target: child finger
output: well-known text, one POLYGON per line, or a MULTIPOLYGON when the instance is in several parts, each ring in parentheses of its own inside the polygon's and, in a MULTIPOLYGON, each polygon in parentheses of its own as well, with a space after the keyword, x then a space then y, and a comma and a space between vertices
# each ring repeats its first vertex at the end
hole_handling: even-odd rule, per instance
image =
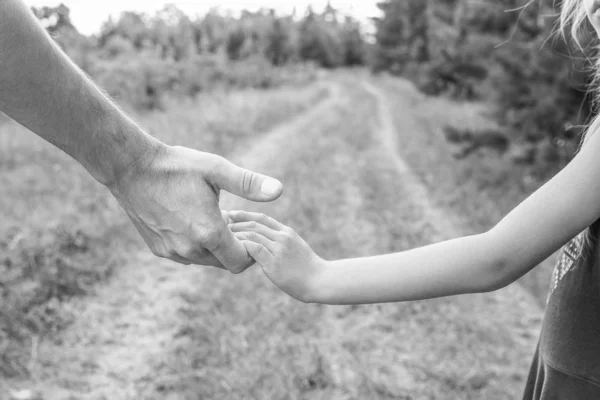
POLYGON ((268 249, 261 244, 253 241, 243 240, 242 243, 248 252, 250 256, 262 266, 266 266, 270 263, 272 256, 268 249))
POLYGON ((257 243, 265 247, 269 251, 271 255, 273 255, 275 243, 259 233, 255 232, 247 231, 242 232, 234 232, 235 237, 239 240, 243 242, 244 241, 249 241, 257 243))
POLYGON ((233 222, 229 216, 229 211, 227 210, 221 210, 222 218, 224 219, 225 223, 229 224, 233 222))
POLYGON ((272 229, 277 230, 281 230, 285 228, 285 226, 273 218, 268 216, 264 214, 245 211, 235 210, 229 211, 229 217, 235 222, 247 222, 254 221, 266 226, 272 229))
POLYGON ((260 223, 253 221, 248 222, 238 222, 228 225, 232 232, 255 232, 264 236, 269 239, 276 242, 281 234, 277 231, 271 228, 260 223))

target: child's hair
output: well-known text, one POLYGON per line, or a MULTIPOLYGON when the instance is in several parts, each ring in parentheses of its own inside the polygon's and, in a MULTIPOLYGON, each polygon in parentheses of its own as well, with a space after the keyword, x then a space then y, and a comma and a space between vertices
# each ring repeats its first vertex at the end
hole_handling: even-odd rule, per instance
MULTIPOLYGON (((557 25, 558 31, 565 39, 569 36, 572 41, 582 52, 587 53, 582 44, 582 37, 590 27, 587 16, 586 10, 582 0, 562 0, 561 5, 561 11, 557 25)), ((600 86, 600 57, 596 57, 593 61, 593 71, 591 71, 592 77, 590 85, 590 90, 594 97, 594 103, 600 103, 600 91, 598 90, 600 86)), ((585 128, 580 143, 580 149, 585 143, 590 136, 600 130, 600 115, 596 115, 585 128)), ((588 253, 595 244, 597 237, 597 232, 591 227, 587 227, 583 233, 583 242, 584 254, 588 253)))

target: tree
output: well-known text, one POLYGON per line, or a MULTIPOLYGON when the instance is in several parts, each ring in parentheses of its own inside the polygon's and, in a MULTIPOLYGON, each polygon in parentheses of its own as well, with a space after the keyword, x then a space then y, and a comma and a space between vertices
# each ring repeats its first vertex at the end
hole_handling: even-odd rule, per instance
POLYGON ((53 34, 65 28, 75 30, 70 18, 70 9, 62 3, 55 7, 51 7, 45 6, 40 8, 32 7, 31 9, 34 14, 41 22, 49 33, 53 34))
POLYGON ((290 38, 287 30, 284 26, 282 19, 275 17, 272 23, 272 26, 266 37, 265 56, 273 65, 282 65, 290 59, 290 49, 289 42, 290 38))
POLYGON ((301 21, 299 31, 299 54, 301 59, 309 61, 313 61, 326 68, 333 68, 342 65, 342 55, 341 40, 328 26, 326 22, 309 7, 306 14, 305 18, 301 21))
POLYGON ((340 31, 341 38, 343 49, 343 59, 342 63, 347 66, 360 65, 364 64, 365 52, 365 44, 359 23, 351 17, 346 17, 343 25, 340 31))
POLYGON ((238 60, 242 58, 242 51, 244 47, 246 40, 246 33, 238 26, 230 31, 227 36, 226 43, 226 50, 229 60, 238 60))
POLYGON ((376 43, 373 67, 376 71, 386 69, 394 73, 401 73, 409 57, 408 41, 406 37, 407 25, 407 9, 406 2, 401 0, 388 0, 377 4, 383 15, 374 19, 376 30, 375 37, 376 43))
POLYGON ((410 1, 407 5, 408 9, 409 23, 408 43, 411 53, 411 59, 419 63, 429 61, 430 57, 429 52, 429 39, 428 24, 429 18, 428 14, 429 4, 429 0, 421 0, 417 1, 410 1))

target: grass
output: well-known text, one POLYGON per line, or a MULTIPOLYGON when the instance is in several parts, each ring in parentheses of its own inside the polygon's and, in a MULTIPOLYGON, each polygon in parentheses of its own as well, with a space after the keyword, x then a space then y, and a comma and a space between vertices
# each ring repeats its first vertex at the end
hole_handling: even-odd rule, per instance
POLYGON ((323 85, 303 87, 284 87, 266 92, 263 90, 251 89, 217 92, 200 96, 195 100, 170 100, 167 111, 161 111, 145 114, 142 121, 152 135, 172 145, 183 145, 203 151, 226 155, 235 149, 243 148, 253 141, 256 137, 320 101, 327 96, 327 90, 323 85))
POLYGON ((37 343, 64 327, 74 317, 60 305, 67 298, 88 293, 94 282, 103 280, 110 276, 111 270, 118 261, 123 247, 127 245, 127 235, 122 232, 125 221, 105 190, 88 176, 84 169, 68 157, 15 123, 8 122, 0 126, 0 185, 3 189, 0 206, 3 223, 0 227, 0 291, 2 295, 0 320, 0 374, 10 376, 27 374, 30 362, 34 361, 37 343))
MULTIPOLYGON (((66 306, 70 297, 91 294, 95 285, 107 280, 128 254, 143 245, 126 217, 108 191, 94 181, 80 165, 58 150, 14 122, 4 119, 0 123, 0 186, 3 194, 0 198, 0 211, 3 222, 0 226, 0 326, 0 377, 27 377, 36 358, 36 348, 40 341, 58 339, 57 334, 75 318, 66 306)), ((135 115, 142 126, 169 144, 181 144, 184 137, 186 145, 202 150, 224 154, 235 145, 241 145, 277 124, 326 97, 326 90, 318 86, 303 88, 284 87, 268 91, 249 90, 199 95, 196 101, 169 101, 166 111, 135 115)))

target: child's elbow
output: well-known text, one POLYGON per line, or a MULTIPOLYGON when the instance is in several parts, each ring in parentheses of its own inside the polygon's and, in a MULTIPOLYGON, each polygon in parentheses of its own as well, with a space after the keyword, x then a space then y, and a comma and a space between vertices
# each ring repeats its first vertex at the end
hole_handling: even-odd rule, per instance
POLYGON ((476 286, 474 290, 470 291, 473 293, 483 293, 492 292, 503 288, 509 285, 511 282, 505 279, 504 279, 490 275, 490 276, 486 277, 484 281, 480 284, 476 286))
POLYGON ((506 253, 494 251, 493 243, 490 247, 489 257, 488 259, 489 263, 485 269, 485 276, 483 280, 483 284, 481 286, 481 292, 492 292, 503 288, 514 282, 516 279, 514 276, 514 268, 512 267, 513 261, 506 253))
POLYGON ((497 270, 493 273, 489 283, 486 291, 490 292, 498 290, 508 286, 518 280, 522 275, 521 273, 515 272, 514 268, 511 268, 511 263, 505 262, 502 264, 497 266, 497 270))

